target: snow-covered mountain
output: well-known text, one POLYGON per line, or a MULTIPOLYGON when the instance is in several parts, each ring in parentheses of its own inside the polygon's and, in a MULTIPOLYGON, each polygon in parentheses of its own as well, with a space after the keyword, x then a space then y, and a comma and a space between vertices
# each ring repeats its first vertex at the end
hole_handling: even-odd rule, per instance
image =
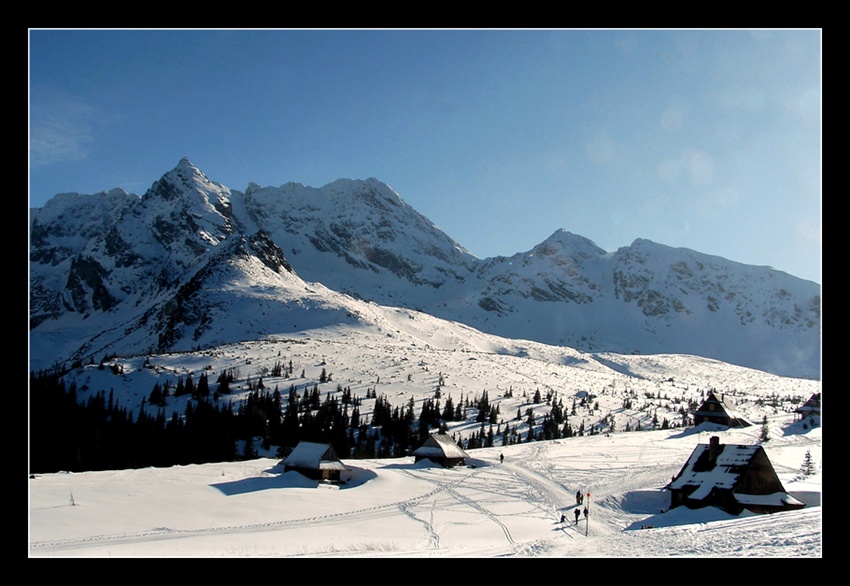
POLYGON ((212 181, 185 157, 140 197, 118 189, 93 195, 59 194, 30 216, 30 368, 35 370, 70 361, 97 361, 107 354, 136 354, 195 349, 333 324, 373 325, 381 319, 375 304, 412 308, 507 338, 521 338, 588 351, 694 354, 787 376, 820 377, 820 285, 769 268, 746 265, 689 250, 639 240, 611 254, 587 239, 561 230, 530 250, 508 257, 478 259, 406 203, 391 187, 377 180, 338 180, 318 189, 291 182, 276 188, 251 184, 243 193, 212 181))

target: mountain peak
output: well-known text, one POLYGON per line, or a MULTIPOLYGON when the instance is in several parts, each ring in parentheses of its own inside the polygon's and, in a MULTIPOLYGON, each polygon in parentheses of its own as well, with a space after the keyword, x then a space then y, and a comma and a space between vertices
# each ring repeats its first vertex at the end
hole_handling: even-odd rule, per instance
POLYGON ((224 215, 230 215, 227 210, 230 206, 230 189, 212 181, 186 157, 183 157, 173 169, 157 180, 145 194, 144 199, 177 203, 189 196, 196 201, 200 201, 205 206, 211 206, 224 215))
POLYGON ((569 253, 579 253, 579 254, 596 256, 605 254, 605 251, 588 238, 572 233, 564 229, 558 229, 544 241, 536 247, 538 251, 548 251, 550 254, 556 251, 561 251, 569 253))
POLYGON ((583 245, 591 245, 598 248, 594 242, 584 236, 578 235, 561 228, 555 231, 545 242, 558 242, 572 244, 580 243, 583 245))
POLYGON ((189 160, 188 157, 183 157, 173 169, 162 178, 170 178, 174 183, 193 184, 206 186, 206 184, 211 183, 204 173, 189 160))

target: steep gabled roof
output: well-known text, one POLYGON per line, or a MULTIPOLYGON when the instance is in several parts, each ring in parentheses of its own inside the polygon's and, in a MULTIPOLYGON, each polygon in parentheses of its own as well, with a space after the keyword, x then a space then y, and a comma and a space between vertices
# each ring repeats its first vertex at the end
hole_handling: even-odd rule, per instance
POLYGON ((706 399, 694 414, 695 418, 701 417, 714 418, 723 416, 729 419, 731 423, 743 426, 751 426, 752 422, 748 421, 744 416, 735 409, 722 398, 717 396, 715 392, 710 391, 706 399), (710 410, 707 406, 712 403, 716 406, 716 410, 710 410))
POLYGON ((696 500, 703 500, 714 488, 733 489, 741 473, 744 472, 756 453, 762 447, 753 445, 720 445, 716 459, 713 465, 709 462, 708 452, 709 444, 699 444, 694 450, 677 477, 668 485, 668 489, 681 489, 687 486, 697 486, 696 490, 690 494, 690 498, 696 500))
POLYGON ((296 447, 283 461, 284 466, 307 469, 328 470, 337 470, 344 471, 345 467, 341 462, 330 444, 317 443, 301 441, 296 447))
POLYGON ((806 402, 806 403, 794 410, 796 413, 805 414, 820 414, 821 410, 821 393, 814 393, 806 402))
POLYGON ((434 457, 439 458, 464 458, 468 457, 465 451, 455 443, 449 435, 442 433, 433 434, 418 448, 414 452, 414 456, 426 458, 434 457))
POLYGON ((671 490, 693 489, 687 493, 690 501, 703 501, 710 497, 713 490, 729 490, 737 503, 745 508, 766 508, 775 510, 800 508, 805 505, 787 493, 776 475, 762 446, 756 445, 720 445, 718 437, 712 437, 709 445, 703 444, 697 446, 680 472, 666 487, 671 490), (763 490, 759 489, 753 490, 753 483, 743 477, 751 470, 763 478, 767 474, 772 475, 773 479, 768 478, 763 490))

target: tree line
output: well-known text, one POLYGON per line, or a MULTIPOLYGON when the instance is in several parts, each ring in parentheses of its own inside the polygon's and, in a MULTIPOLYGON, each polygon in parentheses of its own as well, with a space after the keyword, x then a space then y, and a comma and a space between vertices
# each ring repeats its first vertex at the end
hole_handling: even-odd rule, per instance
MULTIPOLYGON (((235 373, 226 370, 218 376, 214 392, 204 371, 195 382, 192 376, 178 378, 176 385, 156 383, 136 413, 115 401, 112 391, 99 391, 80 401, 75 383, 67 385, 58 370, 30 374, 30 472, 39 473, 171 466, 257 458, 256 440, 267 450, 275 447, 280 458, 302 440, 331 444, 342 458, 385 458, 409 455, 426 440, 433 430, 448 431, 448 422, 473 421, 480 423, 480 429, 454 441, 466 449, 584 435, 584 424, 574 433, 562 402, 549 393, 545 402, 552 407, 540 417, 531 406, 522 414, 518 409, 514 424, 502 420, 499 406, 490 402, 486 389, 480 397, 454 402, 450 394, 440 407, 440 391, 423 401, 418 413, 412 396, 405 405, 393 405, 373 387, 367 390, 365 399, 375 399, 370 418, 360 416, 361 397, 352 396, 351 389, 338 384, 335 392, 320 394, 318 383, 298 391, 292 384, 286 393, 266 388, 261 377, 249 386, 249 392, 234 405, 229 395, 235 373), (166 414, 169 397, 190 395, 183 413, 166 414), (526 422, 529 431, 520 435, 516 426, 526 422), (475 408, 475 415, 468 417, 468 410, 475 408)), ((532 401, 543 402, 538 390, 532 401)), ((322 382, 333 380, 323 371, 322 382)))

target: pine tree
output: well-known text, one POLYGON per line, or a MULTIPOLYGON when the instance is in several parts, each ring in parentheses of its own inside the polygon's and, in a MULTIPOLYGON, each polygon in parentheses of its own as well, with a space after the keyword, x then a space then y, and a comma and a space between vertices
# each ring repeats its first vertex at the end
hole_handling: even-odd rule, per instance
POLYGON ((195 392, 196 397, 201 398, 210 396, 210 390, 208 382, 208 377, 206 372, 202 372, 200 376, 195 392))
POLYGON ((454 419, 455 414, 453 401, 451 395, 449 395, 446 400, 441 416, 443 420, 450 421, 454 419))
POLYGON ((815 473, 815 469, 813 461, 811 454, 809 450, 807 450, 805 455, 801 469, 802 474, 807 477, 815 473))
POLYGON ((222 371, 217 380, 218 386, 216 391, 220 394, 230 394, 230 378, 225 371, 222 371))
POLYGON ((157 381, 154 386, 149 396, 149 403, 153 405, 161 405, 162 397, 161 387, 157 381))
POLYGON ((767 417, 766 414, 763 418, 762 425, 759 438, 759 442, 764 443, 770 440, 767 417))

